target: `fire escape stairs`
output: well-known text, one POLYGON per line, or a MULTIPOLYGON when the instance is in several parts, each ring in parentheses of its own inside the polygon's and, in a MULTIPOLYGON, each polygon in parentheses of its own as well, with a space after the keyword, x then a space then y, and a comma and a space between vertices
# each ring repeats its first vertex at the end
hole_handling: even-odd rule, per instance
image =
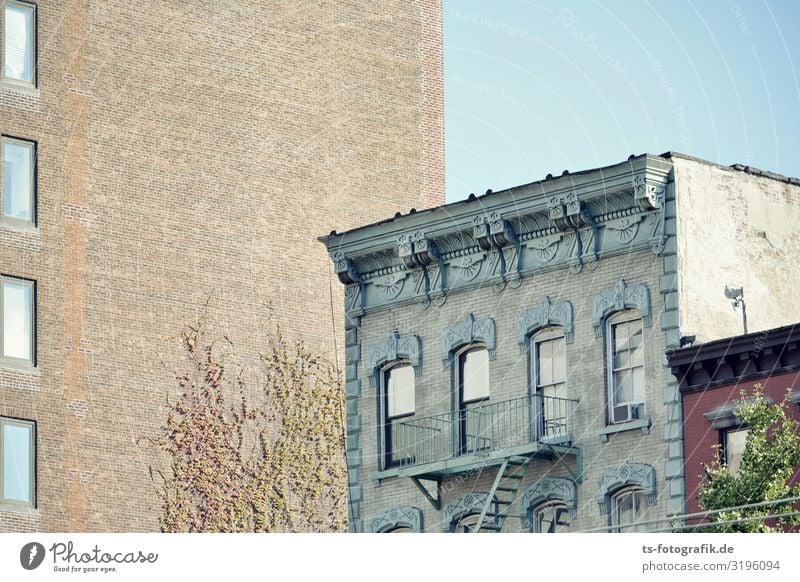
POLYGON ((494 482, 478 520, 473 529, 473 534, 482 531, 500 532, 509 513, 512 504, 516 498, 530 460, 529 457, 513 456, 505 459, 499 468, 494 482))

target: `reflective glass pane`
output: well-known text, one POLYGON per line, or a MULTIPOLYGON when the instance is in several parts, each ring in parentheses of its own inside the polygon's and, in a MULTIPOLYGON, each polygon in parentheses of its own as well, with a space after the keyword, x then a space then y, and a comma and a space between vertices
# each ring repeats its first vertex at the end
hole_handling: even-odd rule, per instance
POLYGON ((632 401, 637 402, 644 402, 645 398, 645 375, 643 367, 631 368, 632 401))
POLYGON ((630 364, 630 352, 626 350, 623 350, 615 352, 613 365, 615 369, 627 368, 630 364))
POLYGON ((739 469, 746 445, 747 429, 726 432, 725 448, 726 460, 730 473, 734 475, 738 474, 739 469))
POLYGON ((489 364, 488 351, 485 349, 477 349, 462 354, 462 364, 461 368, 462 374, 462 400, 465 402, 489 397, 489 364))
POLYGON ((27 284, 6 280, 2 282, 3 322, 3 356, 31 360, 32 310, 32 299, 31 286, 27 284))
MULTIPOLYGON (((635 524, 645 522, 650 519, 649 512, 649 507, 645 495, 642 491, 628 490, 615 495, 613 499, 612 518, 612 525, 614 526, 635 524)), ((614 531, 630 532, 647 531, 647 525, 637 526, 621 528, 614 531)))
POLYGON ((614 347, 615 351, 618 352, 628 349, 628 323, 621 323, 613 325, 614 347))
POLYGON ((565 341, 563 337, 551 340, 553 348, 553 382, 564 382, 566 379, 566 368, 565 345, 565 341))
POLYGON ((539 386, 546 385, 553 383, 552 342, 547 341, 537 343, 538 357, 538 372, 539 376, 538 383, 539 386))
POLYGON ((642 345, 643 341, 642 323, 640 319, 628 322, 629 343, 629 349, 633 350, 634 349, 642 345))
POLYGON ((568 533, 570 530, 570 521, 568 511, 565 505, 561 504, 554 504, 545 506, 535 512, 534 527, 535 531, 539 533, 568 533))
POLYGON ((32 171, 34 159, 33 144, 7 140, 3 140, 3 212, 5 216, 32 221, 33 179, 32 171))
POLYGON ((622 370, 613 374, 615 392, 614 393, 614 404, 621 403, 630 402, 634 400, 633 395, 633 378, 630 370, 622 370))
POLYGON ((4 68, 3 76, 26 82, 33 82, 33 8, 14 4, 6 4, 4 15, 3 46, 4 68))
POLYGON ((3 427, 3 499, 17 501, 32 502, 31 495, 31 478, 32 470, 31 447, 32 427, 6 423, 3 427))
POLYGON ((388 417, 393 417, 410 414, 414 412, 415 407, 414 372, 413 367, 409 366, 402 366, 391 369, 388 373, 388 417))

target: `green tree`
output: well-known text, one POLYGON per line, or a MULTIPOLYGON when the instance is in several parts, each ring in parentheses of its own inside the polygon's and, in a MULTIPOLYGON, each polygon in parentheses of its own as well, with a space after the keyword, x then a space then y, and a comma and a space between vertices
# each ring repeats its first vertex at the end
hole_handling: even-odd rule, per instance
POLYGON ((795 511, 797 504, 782 503, 747 509, 734 509, 741 506, 779 500, 800 495, 800 485, 792 486, 788 484, 796 466, 800 463, 800 426, 797 421, 787 416, 786 411, 791 404, 786 397, 782 403, 769 404, 764 397, 761 384, 756 384, 752 395, 748 398, 743 390, 734 413, 748 429, 745 448, 737 474, 731 474, 727 466, 718 459, 706 468, 708 479, 702 486, 698 496, 702 508, 707 511, 726 510, 710 517, 712 522, 752 519, 731 524, 722 524, 711 527, 708 531, 721 532, 762 532, 779 531, 784 526, 800 523, 797 516, 785 515, 774 520, 775 526, 768 525, 762 518, 769 515, 789 514, 795 511))
POLYGON ((145 439, 165 456, 164 469, 150 467, 162 502, 161 529, 166 532, 313 532, 346 530, 346 471, 342 422, 343 395, 338 373, 330 362, 309 352, 301 342, 289 343, 277 328, 254 370, 247 370, 236 362, 232 341, 224 337, 210 342, 202 323, 188 328, 180 335, 184 365, 174 374, 180 394, 176 401, 167 400, 168 416, 157 437, 145 439))

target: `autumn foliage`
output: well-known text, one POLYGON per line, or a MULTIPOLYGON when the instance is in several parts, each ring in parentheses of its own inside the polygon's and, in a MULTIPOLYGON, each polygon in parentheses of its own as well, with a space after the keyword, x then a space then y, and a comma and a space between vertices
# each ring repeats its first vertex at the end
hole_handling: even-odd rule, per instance
POLYGON ((346 472, 343 436, 343 396, 337 371, 330 362, 309 352, 301 342, 288 342, 276 328, 254 369, 246 369, 236 362, 233 343, 227 338, 210 341, 202 324, 187 328, 180 338, 184 357, 183 368, 174 374, 180 392, 177 400, 167 400, 168 416, 158 436, 147 440, 165 456, 164 469, 150 468, 162 501, 161 530, 167 532, 332 532, 346 530, 346 472))

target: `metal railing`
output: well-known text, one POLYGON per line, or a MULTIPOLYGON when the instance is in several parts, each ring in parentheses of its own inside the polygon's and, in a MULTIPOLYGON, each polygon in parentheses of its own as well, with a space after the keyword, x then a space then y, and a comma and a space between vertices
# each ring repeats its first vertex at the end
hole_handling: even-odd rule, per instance
POLYGON ((392 457, 403 466, 418 465, 443 461, 467 454, 481 454, 536 442, 564 443, 571 438, 574 400, 545 396, 537 394, 500 402, 477 403, 456 411, 398 422, 391 426, 392 457))

